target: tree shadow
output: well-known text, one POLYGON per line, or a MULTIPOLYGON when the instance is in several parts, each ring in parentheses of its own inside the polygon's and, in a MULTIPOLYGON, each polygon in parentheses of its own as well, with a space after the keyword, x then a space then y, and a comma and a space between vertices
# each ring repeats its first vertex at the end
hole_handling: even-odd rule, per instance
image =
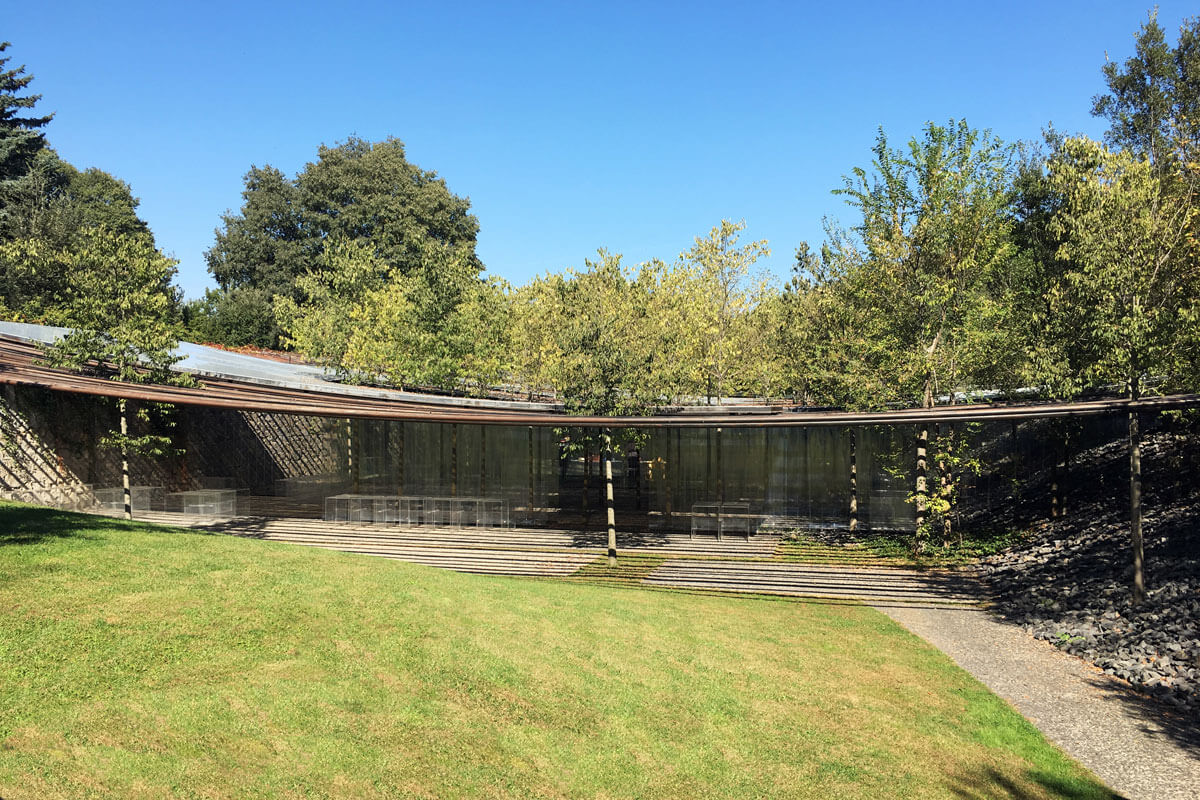
POLYGON ((1001 773, 993 767, 989 767, 980 774, 959 774, 948 787, 954 796, 966 800, 1033 800, 1044 797, 1047 792, 1052 796, 1066 800, 1128 800, 1123 796, 1115 793, 1097 781, 1074 782, 1037 770, 1029 770, 1021 781, 1001 773))
POLYGON ((1136 723, 1140 731, 1149 738, 1156 739, 1166 737, 1200 762, 1200 726, 1194 713, 1167 706, 1162 700, 1138 691, 1126 681, 1104 674, 1099 674, 1088 679, 1088 683, 1096 689, 1120 700, 1122 713, 1136 723))
POLYGON ((97 539, 96 533, 129 531, 135 528, 127 521, 99 515, 92 515, 51 508, 4 502, 0 504, 0 546, 27 545, 55 539, 97 539))

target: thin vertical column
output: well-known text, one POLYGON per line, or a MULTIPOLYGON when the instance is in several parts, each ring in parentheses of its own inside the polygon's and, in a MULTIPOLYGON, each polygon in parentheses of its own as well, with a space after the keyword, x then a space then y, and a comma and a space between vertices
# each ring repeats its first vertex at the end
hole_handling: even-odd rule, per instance
POLYGON ((484 425, 480 425, 480 486, 479 493, 480 497, 486 497, 487 493, 487 427, 484 425))
POLYGON ((916 511, 914 545, 914 551, 919 554, 924 552, 925 539, 928 533, 925 529, 927 498, 927 464, 928 428, 923 425, 918 433, 916 444, 916 472, 915 499, 916 511))
POLYGON ((128 440, 127 401, 124 397, 118 400, 120 420, 120 429, 121 439, 120 454, 121 462, 124 517, 129 520, 133 519, 132 510, 131 493, 127 442, 128 440))
POLYGON ((458 481, 458 423, 452 423, 451 429, 451 497, 457 497, 458 481))
POLYGON ((403 421, 398 421, 397 458, 397 488, 400 495, 405 495, 405 436, 407 423, 403 421))
POLYGON ((534 428, 530 425, 527 430, 528 432, 528 488, 527 515, 532 513, 535 503, 534 451, 534 428))

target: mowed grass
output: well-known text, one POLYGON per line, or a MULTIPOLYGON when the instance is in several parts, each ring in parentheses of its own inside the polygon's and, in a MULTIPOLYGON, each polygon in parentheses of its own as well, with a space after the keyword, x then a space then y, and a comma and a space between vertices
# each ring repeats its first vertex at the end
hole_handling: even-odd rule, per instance
POLYGON ((654 592, 589 584, 469 576, 369 557, 7 505, 0 507, 0 798, 199 798, 582 797, 620 798, 809 797, 815 798, 1110 797, 1096 780, 1045 742, 1033 727, 943 656, 868 607, 654 592))

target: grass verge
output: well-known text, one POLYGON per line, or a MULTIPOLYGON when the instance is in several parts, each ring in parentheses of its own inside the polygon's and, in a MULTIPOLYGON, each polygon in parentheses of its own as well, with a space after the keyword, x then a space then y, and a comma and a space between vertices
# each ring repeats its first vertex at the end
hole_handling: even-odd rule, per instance
POLYGON ((1091 798, 1111 796, 1095 779, 1048 744, 1033 727, 949 660, 871 609, 853 606, 635 591, 621 587, 462 575, 398 562, 281 544, 167 529, 5 504, 0 507, 0 798, 26 798, 755 797, 924 798, 994 796, 1091 798))

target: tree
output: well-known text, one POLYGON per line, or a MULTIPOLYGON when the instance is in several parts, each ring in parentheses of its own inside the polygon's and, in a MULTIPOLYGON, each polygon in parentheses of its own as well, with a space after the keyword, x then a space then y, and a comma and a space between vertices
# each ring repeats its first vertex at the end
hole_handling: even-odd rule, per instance
MULTIPOLYGON (((66 336, 46 348, 47 358, 51 364, 87 371, 115 381, 190 385, 191 377, 170 371, 180 357, 174 354, 178 338, 169 317, 178 297, 171 284, 175 263, 154 249, 145 238, 94 228, 83 235, 74 249, 60 252, 68 276, 67 323, 73 328, 66 336)), ((118 399, 119 429, 104 438, 103 443, 120 451, 126 518, 132 517, 128 459, 131 452, 151 456, 164 454, 171 444, 169 437, 149 432, 134 436, 130 431, 127 399, 118 399)), ((139 409, 139 418, 148 423, 149 410, 139 409)))
POLYGON ((747 319, 766 292, 765 280, 751 274, 752 267, 759 258, 769 255, 770 251, 765 240, 739 245, 738 241, 746 223, 723 220, 704 237, 697 237, 692 248, 679 256, 679 275, 674 276, 686 338, 681 342, 680 363, 687 366, 689 381, 697 394, 719 402, 725 393, 737 388, 737 375, 750 359, 747 353, 750 330, 747 319))
POLYGON ((1200 18, 1190 18, 1181 23, 1177 47, 1173 48, 1167 43, 1155 9, 1135 36, 1135 53, 1121 65, 1109 60, 1102 69, 1109 92, 1093 98, 1092 113, 1110 120, 1110 128, 1105 137, 1106 144, 1118 149, 1127 149, 1158 167, 1174 160, 1187 160, 1200 140, 1200 18))
POLYGON ((272 300, 276 295, 297 299, 295 282, 303 275, 319 268, 322 243, 304 224, 299 189, 278 170, 268 165, 262 168, 253 165, 244 178, 243 205, 240 214, 225 213, 222 217, 223 227, 215 230, 216 242, 205 254, 209 270, 218 284, 220 294, 208 300, 211 310, 207 323, 210 339, 228 344, 258 344, 272 347, 278 345, 280 332, 272 311, 272 300))
POLYGON ((550 274, 538 276, 509 294, 509 362, 514 383, 527 391, 530 400, 541 394, 551 394, 556 391, 555 370, 563 355, 557 333, 560 329, 565 311, 561 304, 558 289, 559 276, 550 274))
MULTIPOLYGON (((1200 275, 1196 270, 1197 242, 1192 233, 1197 219, 1200 172, 1194 163, 1169 171, 1156 170, 1151 160, 1128 150, 1114 152, 1086 138, 1066 139, 1049 163, 1048 180, 1062 201, 1051 225, 1063 240, 1057 255, 1074 266, 1055 281, 1047 292, 1051 311, 1033 357, 1047 388, 1058 397, 1073 397, 1083 389, 1118 384, 1130 400, 1171 387, 1195 385, 1200 324, 1200 275)), ((1129 414, 1131 539, 1134 565, 1132 596, 1137 603, 1145 599, 1142 533, 1139 418, 1135 410, 1129 414)))
MULTIPOLYGON (((891 148, 882 129, 877 140, 872 171, 856 167, 839 192, 863 215, 856 232, 862 247, 850 236, 836 235, 826 249, 836 283, 827 296, 829 320, 851 320, 864 326, 839 344, 847 351, 837 357, 860 372, 853 395, 872 406, 895 402, 931 407, 942 393, 954 403, 956 395, 977 386, 1008 385, 1019 370, 1020 346, 1007 324, 1000 279, 1016 255, 1011 233, 1013 149, 991 134, 970 128, 965 121, 951 121, 947 126, 928 124, 921 139, 911 139, 904 151, 891 148)), ((917 510, 915 548, 920 553, 928 539, 928 428, 923 426, 916 440, 916 478, 912 498, 917 510)))
POLYGON ((507 349, 505 338, 505 297, 500 283, 480 280, 469 249, 426 242, 421 266, 404 273, 382 260, 366 242, 342 241, 326 246, 323 269, 304 274, 297 282, 300 301, 284 296, 275 297, 275 311, 290 346, 353 379, 371 382, 384 378, 398 386, 432 386, 452 390, 472 389, 482 393, 505 373, 507 349))
MULTIPOLYGON (((658 350, 648 321, 650 269, 646 266, 637 275, 623 268, 620 256, 601 249, 597 261, 585 260, 585 270, 552 279, 559 311, 553 352, 559 355, 553 369, 554 381, 569 412, 600 416, 638 416, 656 405, 660 395, 647 379, 653 374, 652 363, 658 350)), ((601 434, 605 481, 609 566, 615 566, 617 557, 612 471, 613 434, 607 427, 601 434)), ((636 439, 638 432, 626 429, 622 435, 636 439)))
POLYGON ((76 248, 98 228, 125 235, 143 237, 152 248, 153 238, 146 223, 136 215, 138 201, 127 184, 99 169, 79 170, 59 157, 53 149, 45 147, 32 158, 27 174, 12 186, 8 195, 6 239, 0 237, 0 306, 9 317, 56 323, 63 321, 69 278, 61 252, 76 248))
MULTIPOLYGON (((41 95, 22 95, 33 79, 33 75, 26 75, 24 66, 13 69, 4 69, 10 60, 10 56, 0 56, 0 239, 12 238, 5 234, 9 225, 12 197, 28 174, 34 157, 45 147, 45 139, 41 129, 50 122, 53 115, 35 116, 28 114, 41 99, 41 95)), ((1 55, 10 47, 10 42, 0 42, 1 55)))
POLYGON ((309 163, 297 177, 305 224, 322 240, 368 241, 377 256, 403 274, 421 268, 426 262, 426 246, 433 243, 453 248, 464 246, 476 274, 483 268, 473 252, 479 227, 476 218, 469 213, 470 201, 452 194, 435 172, 424 170, 407 160, 403 143, 393 136, 374 144, 353 136, 335 147, 320 147, 317 161, 309 163))
MULTIPOLYGON (((213 248, 206 252, 207 263, 223 294, 252 289, 234 307, 219 301, 213 303, 214 325, 220 328, 227 309, 237 309, 241 318, 257 298, 287 297, 299 304, 306 302, 297 281, 307 274, 321 272, 329 262, 323 256, 327 242, 359 242, 398 276, 425 268, 431 246, 466 252, 472 272, 477 276, 483 267, 473 252, 479 224, 469 212, 469 201, 452 194, 436 173, 423 170, 406 160, 403 143, 393 137, 375 144, 353 137, 334 147, 321 146, 316 162, 311 162, 292 180, 272 166, 252 167, 246 175, 241 212, 224 214, 213 248)), ((272 319, 269 304, 265 299, 259 312, 264 319, 272 319)), ((223 334, 226 341, 236 338, 236 330, 230 328, 223 334)), ((248 327, 241 321, 236 329, 248 327)))
POLYGON ((249 345, 264 348, 272 348, 278 346, 280 331, 272 309, 273 296, 263 289, 236 288, 223 291, 208 289, 203 298, 186 302, 182 309, 182 317, 186 334, 191 341, 222 344, 230 346, 249 345))

